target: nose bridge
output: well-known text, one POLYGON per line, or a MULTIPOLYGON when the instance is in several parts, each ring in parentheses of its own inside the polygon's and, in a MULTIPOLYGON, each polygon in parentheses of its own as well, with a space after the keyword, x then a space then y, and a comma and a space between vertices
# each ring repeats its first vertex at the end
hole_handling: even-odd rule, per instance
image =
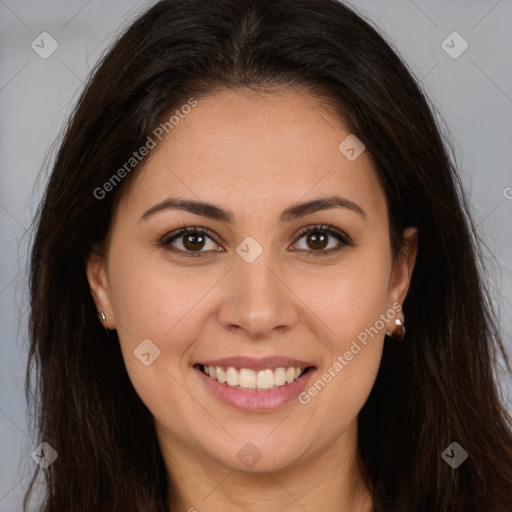
MULTIPOLYGON (((277 327, 289 326, 296 322, 297 317, 292 294, 279 277, 279 260, 271 250, 267 249, 262 251, 254 260, 237 255, 229 282, 229 290, 220 311, 219 320, 227 327, 237 326, 247 331, 250 336, 262 336, 277 327)), ((237 250, 249 248, 247 254, 256 249, 249 240, 246 246, 243 242, 237 250)))
POLYGON ((276 267, 275 262, 270 250, 266 250, 256 260, 250 263, 242 259, 235 264, 236 279, 238 284, 236 294, 238 298, 237 302, 246 310, 246 315, 251 318, 258 318, 262 320, 277 312, 279 299, 283 300, 282 291, 278 289, 283 285, 277 279, 275 271, 271 271, 271 267, 276 267))

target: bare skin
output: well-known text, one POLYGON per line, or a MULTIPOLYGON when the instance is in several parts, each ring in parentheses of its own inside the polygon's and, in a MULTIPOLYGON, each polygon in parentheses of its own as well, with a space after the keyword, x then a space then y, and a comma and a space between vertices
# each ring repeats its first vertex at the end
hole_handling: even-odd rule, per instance
MULTIPOLYGON (((416 257, 416 248, 406 250, 394 263, 391 254, 386 200, 367 152, 350 162, 337 147, 349 134, 345 126, 328 114, 313 95, 292 89, 260 94, 247 90, 225 91, 197 99, 199 104, 157 145, 123 197, 115 213, 106 257, 91 254, 86 268, 97 309, 106 313, 108 328, 118 330, 125 365, 135 389, 154 417, 156 432, 170 477, 170 512, 293 511, 372 511, 372 498, 358 468, 357 417, 372 388, 380 364, 385 333, 394 330, 393 318, 379 325, 380 316, 405 300, 416 257), (331 367, 331 381, 306 403, 295 400, 273 410, 261 412, 242 411, 222 401, 209 390, 192 365, 199 361, 237 356, 259 358, 278 355, 312 362, 316 372, 310 386, 331 367), (232 223, 169 207, 140 219, 145 212, 170 197, 206 201, 233 213, 232 223), (332 207, 280 222, 281 212, 295 204, 337 195, 358 205, 364 214, 348 207, 332 207), (380 329, 333 377, 333 364, 351 348, 354 339, 372 325, 380 329), (324 246, 301 231, 311 226, 331 226, 348 236, 351 246, 324 232, 324 246), (204 228, 203 245, 193 245, 185 234, 165 245, 159 240, 185 226, 204 228), (146 367, 133 352, 147 338, 160 349, 160 356, 146 367), (255 240, 263 251, 251 264, 235 251, 248 236, 255 240), (237 454, 248 442, 255 446, 260 459, 250 467, 237 454)), ((415 241, 417 229, 409 226, 403 236, 415 241)))

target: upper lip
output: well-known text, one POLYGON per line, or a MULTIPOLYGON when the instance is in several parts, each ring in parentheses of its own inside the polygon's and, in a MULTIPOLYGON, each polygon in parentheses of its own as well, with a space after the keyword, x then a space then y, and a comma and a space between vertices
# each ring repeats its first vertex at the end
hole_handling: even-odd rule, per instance
POLYGON ((290 357, 272 356, 258 359, 249 357, 240 356, 234 357, 211 360, 199 361, 195 364, 201 364, 205 366, 234 367, 251 369, 256 370, 293 367, 305 368, 314 366, 313 363, 295 359, 290 357))

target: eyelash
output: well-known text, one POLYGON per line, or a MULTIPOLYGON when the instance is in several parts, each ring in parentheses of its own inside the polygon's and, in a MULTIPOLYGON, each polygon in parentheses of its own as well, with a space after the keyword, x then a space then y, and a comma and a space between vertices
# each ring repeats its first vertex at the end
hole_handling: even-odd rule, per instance
MULTIPOLYGON (((315 257, 336 253, 345 247, 353 247, 354 245, 347 235, 333 227, 328 225, 316 225, 303 229, 297 236, 296 243, 306 235, 313 233, 317 234, 322 233, 335 237, 340 242, 339 246, 333 249, 315 251, 311 250, 307 252, 315 257)), ((185 227, 175 232, 170 233, 161 238, 160 245, 174 253, 186 257, 203 257, 203 252, 196 252, 184 251, 180 249, 171 248, 171 243, 176 240, 188 234, 201 234, 206 236, 216 243, 215 239, 209 230, 195 226, 191 227, 185 227)))

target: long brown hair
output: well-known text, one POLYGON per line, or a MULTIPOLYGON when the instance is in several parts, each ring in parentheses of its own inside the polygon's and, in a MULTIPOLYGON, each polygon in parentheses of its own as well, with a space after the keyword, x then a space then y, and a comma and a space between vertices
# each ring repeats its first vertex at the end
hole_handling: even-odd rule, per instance
MULTIPOLYGON (((502 406, 493 374, 499 352, 508 364, 480 265, 479 242, 452 154, 424 93, 398 54, 370 23, 337 0, 162 0, 149 9, 126 30, 96 66, 63 135, 44 197, 39 207, 30 265, 30 347, 26 381, 27 401, 34 406, 38 439, 48 442, 60 456, 46 471, 44 512, 137 511, 168 511, 168 482, 151 415, 132 386, 125 369, 116 333, 107 334, 98 321, 83 265, 89 252, 103 248, 117 203, 141 164, 102 198, 95 194, 148 138, 160 122, 191 97, 198 98, 221 88, 251 87, 259 90, 289 86, 302 87, 321 96, 352 132, 362 140, 373 160, 389 206, 391 241, 395 256, 401 247, 400 233, 407 226, 419 227, 419 253, 404 309, 407 325, 407 343, 400 344, 386 338, 381 366, 373 389, 359 416, 359 447, 368 484, 373 493, 375 511, 411 512, 511 510, 512 498, 512 419, 502 406), (469 453, 462 466, 452 469, 440 455, 455 440, 469 453)), ((24 501, 25 510, 39 471, 35 472, 24 501)))

